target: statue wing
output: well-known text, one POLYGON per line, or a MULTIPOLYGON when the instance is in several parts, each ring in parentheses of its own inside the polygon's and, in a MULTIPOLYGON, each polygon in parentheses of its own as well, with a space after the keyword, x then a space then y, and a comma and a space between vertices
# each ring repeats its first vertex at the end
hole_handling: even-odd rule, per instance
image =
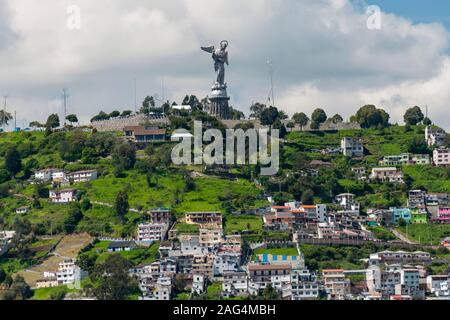
POLYGON ((213 46, 209 46, 211 47, 201 47, 202 50, 209 53, 213 53, 215 49, 215 47, 213 46))

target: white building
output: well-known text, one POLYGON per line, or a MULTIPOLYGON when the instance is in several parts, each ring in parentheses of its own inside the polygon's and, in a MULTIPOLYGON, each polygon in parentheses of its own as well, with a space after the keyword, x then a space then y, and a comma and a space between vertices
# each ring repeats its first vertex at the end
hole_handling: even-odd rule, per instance
POLYGON ((435 166, 442 167, 446 167, 450 165, 450 148, 441 148, 439 149, 435 149, 433 152, 433 162, 435 166))
POLYGON ((349 193, 342 193, 344 194, 340 194, 335 197, 335 200, 344 210, 349 211, 356 212, 359 214, 360 209, 360 205, 356 200, 356 195, 349 193))
POLYGON ((248 280, 246 272, 234 272, 228 271, 223 274, 224 281, 222 287, 223 295, 228 297, 233 296, 240 296, 248 294, 248 280))
POLYGON ((95 170, 85 170, 83 171, 79 171, 71 173, 67 173, 65 176, 65 179, 67 182, 74 183, 86 182, 96 180, 98 176, 98 172, 95 170))
POLYGON ((382 182, 399 183, 404 183, 403 177, 404 178, 403 172, 399 170, 395 167, 385 167, 383 168, 373 168, 370 177, 371 180, 378 180, 382 182))
POLYGON ((82 277, 82 273, 80 268, 75 264, 75 260, 74 259, 70 259, 64 261, 60 263, 59 264, 58 272, 56 274, 57 280, 59 284, 67 285, 68 284, 74 284, 79 283, 80 280, 81 282, 82 277))
POLYGON ((448 275, 431 275, 426 278, 427 284, 427 291, 433 295, 437 296, 438 297, 450 297, 450 279, 448 275))
POLYGON ((214 260, 214 275, 220 275, 226 272, 237 272, 241 265, 241 252, 222 251, 217 253, 214 260))
POLYGON ((303 300, 316 299, 319 295, 320 290, 319 285, 315 276, 311 274, 309 270, 305 269, 300 269, 296 270, 292 270, 291 277, 291 295, 292 293, 291 300, 303 300))
POLYGON ((434 128, 430 126, 427 126, 425 130, 425 139, 429 147, 437 146, 438 147, 442 145, 444 141, 446 134, 446 133, 443 129, 439 128, 434 128))
POLYGON ((198 274, 194 274, 193 277, 192 292, 195 293, 199 294, 199 295, 205 292, 206 288, 206 279, 204 275, 198 274))
POLYGON ((49 193, 49 197, 53 203, 67 203, 76 201, 76 196, 77 190, 73 189, 65 189, 67 190, 54 191, 50 191, 49 193))
POLYGON ((55 180, 59 180, 61 181, 64 177, 64 172, 62 169, 50 168, 46 168, 48 169, 44 169, 36 171, 34 175, 35 180, 43 181, 43 182, 55 180))
POLYGON ((361 140, 346 137, 341 140, 341 150, 344 155, 348 157, 360 157, 364 156, 364 149, 363 144, 361 140))
POLYGON ((168 230, 168 226, 167 224, 157 223, 149 223, 147 224, 139 224, 138 227, 138 241, 147 242, 161 241, 164 240, 168 230))

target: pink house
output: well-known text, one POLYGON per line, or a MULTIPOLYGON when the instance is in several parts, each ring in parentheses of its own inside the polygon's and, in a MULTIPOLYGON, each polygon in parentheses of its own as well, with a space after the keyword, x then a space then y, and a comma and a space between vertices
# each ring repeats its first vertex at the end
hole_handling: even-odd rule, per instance
POLYGON ((437 218, 433 220, 433 222, 443 224, 450 224, 450 207, 440 207, 438 211, 438 216, 437 218))

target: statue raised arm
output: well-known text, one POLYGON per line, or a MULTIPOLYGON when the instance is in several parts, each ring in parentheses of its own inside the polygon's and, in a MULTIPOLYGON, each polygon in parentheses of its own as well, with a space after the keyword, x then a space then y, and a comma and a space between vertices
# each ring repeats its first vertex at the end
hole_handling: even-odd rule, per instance
POLYGON ((229 65, 228 56, 228 51, 226 50, 228 46, 228 41, 223 40, 220 44, 220 48, 216 49, 214 46, 206 47, 201 47, 202 50, 206 52, 211 53, 214 61, 214 68, 217 74, 217 78, 216 85, 219 85, 221 87, 226 87, 225 80, 225 64, 229 65))

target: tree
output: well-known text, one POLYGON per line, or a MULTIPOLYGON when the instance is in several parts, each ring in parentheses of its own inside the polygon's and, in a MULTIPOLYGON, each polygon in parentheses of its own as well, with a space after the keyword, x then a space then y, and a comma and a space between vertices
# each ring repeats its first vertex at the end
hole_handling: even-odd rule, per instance
POLYGON ((74 123, 78 123, 79 122, 77 116, 75 114, 71 114, 67 116, 66 119, 66 120, 72 124, 74 123))
POLYGON ((99 159, 98 156, 98 155, 95 149, 91 147, 87 147, 83 149, 82 154, 81 161, 85 164, 97 164, 99 159))
POLYGON ((415 137, 409 144, 408 147, 408 152, 415 154, 431 154, 431 152, 428 147, 428 146, 424 139, 423 139, 419 137, 415 137))
POLYGON ((267 108, 266 105, 259 103, 255 103, 250 107, 250 111, 251 111, 250 117, 258 119, 262 118, 261 117, 262 112, 267 108))
POLYGON ((150 96, 147 96, 144 100, 142 104, 142 106, 140 110, 140 113, 142 113, 149 116, 151 109, 155 107, 155 102, 154 97, 150 96))
POLYGON ((279 136, 282 140, 283 139, 285 138, 287 134, 287 130, 283 123, 278 119, 273 124, 273 128, 279 130, 279 136))
POLYGON ((98 257, 98 254, 94 253, 90 254, 80 254, 77 260, 76 265, 80 267, 81 269, 82 270, 87 272, 90 273, 94 272, 95 268, 95 263, 98 257))
POLYGON ((314 192, 310 189, 306 189, 302 194, 301 200, 302 204, 307 205, 313 205, 314 203, 314 192))
POLYGON ((272 106, 271 106, 268 108, 263 109, 260 115, 260 120, 262 125, 273 125, 276 121, 280 119, 280 115, 278 109, 272 106))
POLYGON ((425 117, 422 122, 424 125, 429 126, 433 123, 432 122, 430 119, 431 118, 425 117))
POLYGON ((3 111, 5 110, 0 110, 0 126, 8 125, 9 121, 13 119, 12 115, 10 113, 3 111))
POLYGON ((37 121, 33 121, 29 123, 29 127, 32 128, 42 128, 46 126, 37 121))
POLYGON ((359 123, 362 128, 384 128, 389 126, 389 120, 390 116, 382 109, 378 109, 373 105, 366 105, 359 109, 354 119, 359 123))
POLYGON ((121 117, 126 117, 130 116, 133 112, 130 110, 126 110, 122 112, 121 117))
POLYGON ((51 114, 48 118, 46 122, 45 128, 46 126, 47 131, 52 131, 56 128, 60 126, 60 122, 59 117, 57 114, 51 114))
POLYGON ((9 287, 4 294, 3 298, 6 300, 26 300, 32 297, 33 293, 29 285, 27 284, 22 276, 16 276, 12 281, 11 285, 9 287))
POLYGON ((292 119, 293 119, 295 123, 301 127, 301 130, 303 130, 303 127, 307 125, 309 121, 309 120, 308 116, 305 113, 301 112, 303 113, 298 113, 294 114, 292 119))
POLYGON ((6 273, 3 269, 4 268, 0 267, 0 284, 3 283, 6 278, 7 274, 6 273))
POLYGON ((136 149, 134 145, 129 143, 121 143, 115 147, 112 156, 112 162, 115 168, 120 171, 132 169, 134 167, 136 160, 136 149))
POLYGON ((12 177, 15 177, 17 173, 21 171, 22 169, 22 162, 20 154, 15 146, 11 146, 7 151, 5 157, 5 167, 12 177))
POLYGON ((292 131, 295 127, 295 123, 293 122, 287 122, 289 123, 285 126, 290 130, 288 131, 292 131))
POLYGON ((74 232, 78 223, 82 220, 83 216, 82 212, 79 206, 77 205, 73 205, 69 210, 68 217, 65 219, 64 224, 64 231, 68 234, 70 234, 74 232))
POLYGON ((420 107, 416 106, 415 107, 408 109, 404 115, 404 122, 409 125, 416 125, 423 121, 424 119, 424 115, 422 112, 420 107))
POLYGON ((330 119, 333 124, 343 123, 342 122, 344 121, 341 115, 337 114, 336 114, 330 119))
POLYGON ((120 116, 120 112, 116 110, 114 111, 109 114, 110 118, 116 118, 120 116))
POLYGON ((260 289, 258 292, 257 296, 252 296, 251 299, 256 300, 274 301, 283 299, 279 291, 270 284, 265 287, 265 289, 260 289))
POLYGON ((64 300, 65 297, 68 291, 67 287, 58 287, 53 289, 50 295, 50 300, 57 301, 64 300))
POLYGON ((133 265, 119 254, 114 254, 109 256, 103 264, 96 266, 93 276, 95 282, 95 286, 93 289, 93 293, 98 300, 126 300, 131 294, 141 294, 137 281, 129 275, 129 270, 133 265))
POLYGON ((100 111, 98 115, 94 116, 91 120, 91 122, 100 121, 108 120, 110 118, 109 114, 105 113, 104 111, 100 111))
POLYGON ((323 123, 327 120, 327 116, 324 110, 319 108, 317 109, 315 109, 311 117, 311 119, 314 123, 315 122, 320 125, 321 124, 323 123))
POLYGON ((312 121, 310 127, 310 129, 314 130, 318 130, 320 127, 320 126, 316 121, 312 121))
POLYGON ((84 197, 83 198, 80 204, 80 206, 82 211, 85 212, 91 209, 92 207, 92 205, 89 199, 90 198, 84 197))
POLYGON ((123 222, 125 221, 125 217, 129 210, 128 194, 126 190, 121 190, 123 191, 119 191, 116 197, 115 204, 114 208, 115 208, 116 213, 119 217, 122 222, 123 222))
POLYGON ((407 223, 405 219, 401 218, 400 218, 398 222, 399 227, 406 227, 407 225, 407 223))
POLYGON ((11 178, 11 176, 9 172, 5 169, 0 169, 0 184, 2 184, 10 180, 11 178))

